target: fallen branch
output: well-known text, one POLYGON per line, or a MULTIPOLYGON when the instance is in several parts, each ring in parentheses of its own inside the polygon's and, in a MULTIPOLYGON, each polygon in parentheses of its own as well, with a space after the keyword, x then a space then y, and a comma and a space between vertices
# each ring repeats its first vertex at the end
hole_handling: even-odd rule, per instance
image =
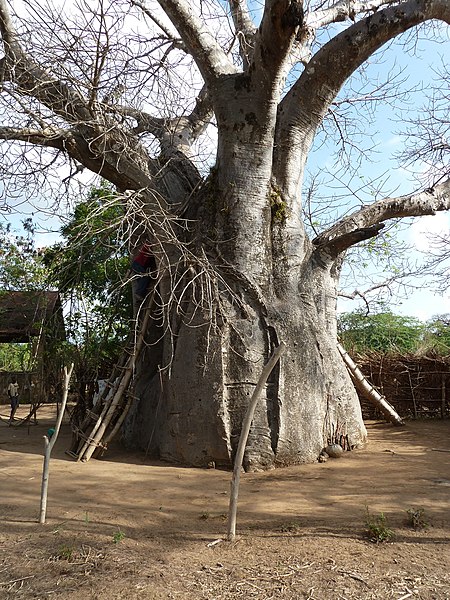
POLYGON ((343 575, 346 575, 351 578, 364 584, 368 587, 370 587, 366 580, 363 577, 356 573, 342 569, 338 569, 338 571, 337 572, 343 575))
POLYGON ((239 489, 240 475, 246 445, 250 429, 257 403, 269 376, 285 349, 286 345, 282 342, 274 351, 268 362, 264 367, 249 403, 242 425, 241 433, 235 459, 232 479, 228 520, 228 526, 227 537, 228 541, 233 541, 235 537, 236 527, 237 506, 239 489))
POLYGON ((16 579, 10 581, 4 582, 0 582, 0 586, 12 585, 13 584, 19 582, 35 577, 35 575, 29 575, 31 576, 27 576, 16 579))

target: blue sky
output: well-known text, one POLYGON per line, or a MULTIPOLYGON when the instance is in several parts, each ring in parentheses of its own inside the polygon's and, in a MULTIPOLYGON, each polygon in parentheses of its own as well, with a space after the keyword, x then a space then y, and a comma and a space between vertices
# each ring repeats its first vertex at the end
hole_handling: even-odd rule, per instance
MULTIPOLYGON (((370 160, 363 157, 356 178, 350 184, 351 178, 345 176, 345 165, 337 168, 337 175, 341 183, 336 182, 336 189, 344 183, 356 190, 353 207, 358 207, 361 200, 366 201, 405 194, 429 186, 430 165, 418 163, 412 170, 401 166, 395 157, 404 147, 404 138, 399 134, 404 127, 401 122, 403 118, 412 119, 422 111, 426 101, 425 93, 433 86, 440 85, 436 71, 443 64, 450 65, 450 42, 446 27, 443 37, 446 43, 425 40, 423 33, 416 46, 411 42, 405 46, 401 44, 410 34, 405 34, 387 49, 372 58, 366 72, 376 81, 383 81, 391 70, 407 81, 404 85, 417 91, 411 94, 409 102, 396 102, 397 109, 382 103, 377 106, 371 123, 368 119, 362 122, 362 129, 371 136, 374 152, 370 152, 370 160), (372 195, 369 189, 364 190, 364 182, 372 178, 382 180, 384 194, 372 195)), ((410 297, 391 297, 389 303, 393 311, 425 320, 436 314, 450 312, 450 295, 448 291, 442 295, 433 290, 434 283, 432 278, 422 281, 411 282, 424 287, 410 292, 410 297)), ((398 235, 406 243, 417 249, 418 253, 411 253, 410 258, 420 260, 429 252, 433 237, 450 231, 450 213, 439 213, 435 216, 428 216, 413 220, 409 219, 404 222, 398 235)), ((312 156, 308 164, 313 172, 328 168, 333 172, 333 141, 326 142, 312 156)), ((361 301, 351 301, 341 300, 338 309, 345 312, 366 305, 361 301)), ((353 195, 347 189, 346 210, 350 210, 353 195)), ((361 291, 370 286, 367 282, 360 281, 357 286, 361 291)), ((366 275, 374 274, 374 269, 369 267, 366 275)))

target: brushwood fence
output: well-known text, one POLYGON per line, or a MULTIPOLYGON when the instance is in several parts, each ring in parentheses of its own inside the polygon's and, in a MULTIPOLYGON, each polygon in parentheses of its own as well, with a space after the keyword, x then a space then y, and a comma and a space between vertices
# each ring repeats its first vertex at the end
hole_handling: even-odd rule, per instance
MULTIPOLYGON (((364 374, 370 381, 402 417, 413 418, 435 417, 440 418, 450 417, 450 356, 441 356, 432 354, 422 355, 384 354, 371 352, 367 354, 353 354, 352 357, 364 374)), ((381 414, 367 399, 360 395, 360 399, 364 418, 369 419, 376 419, 383 418, 381 414)))

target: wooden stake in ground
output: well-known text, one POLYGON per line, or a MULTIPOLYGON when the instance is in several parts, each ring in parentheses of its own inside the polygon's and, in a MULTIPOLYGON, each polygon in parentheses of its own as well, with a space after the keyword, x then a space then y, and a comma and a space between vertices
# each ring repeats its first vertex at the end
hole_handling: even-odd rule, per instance
POLYGON ((48 491, 49 469, 51 452, 58 436, 66 406, 68 396, 69 384, 74 365, 73 362, 68 371, 66 366, 64 368, 63 391, 62 400, 54 432, 50 437, 46 435, 44 437, 44 442, 45 446, 41 492, 41 498, 39 524, 44 524, 46 517, 47 497, 48 491))
POLYGON ((376 406, 383 414, 387 420, 398 426, 404 425, 404 422, 400 416, 395 410, 377 390, 370 383, 340 343, 336 345, 348 369, 356 388, 360 390, 370 402, 376 406))
POLYGON ((285 345, 282 341, 274 351, 268 362, 264 367, 249 403, 242 425, 241 433, 235 458, 231 486, 230 503, 229 508, 227 537, 228 541, 234 541, 236 530, 236 519, 240 477, 245 449, 256 406, 269 376, 285 349, 285 345))

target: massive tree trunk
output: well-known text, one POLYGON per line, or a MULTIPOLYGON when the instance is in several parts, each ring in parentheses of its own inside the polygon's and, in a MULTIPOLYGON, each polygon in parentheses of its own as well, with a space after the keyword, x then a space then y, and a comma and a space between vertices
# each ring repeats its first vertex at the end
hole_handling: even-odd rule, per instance
POLYGON ((180 289, 193 285, 175 305, 169 318, 172 324, 158 346, 150 346, 142 362, 136 393, 141 398, 126 428, 126 440, 157 453, 162 459, 197 465, 216 464, 230 465, 237 445, 243 416, 264 364, 275 346, 283 341, 288 347, 271 376, 256 412, 250 434, 244 463, 247 469, 269 468, 275 465, 314 461, 327 443, 341 441, 349 449, 363 445, 366 435, 357 395, 336 347, 336 293, 339 270, 337 260, 305 239, 296 214, 288 207, 283 189, 273 184, 277 179, 273 166, 273 130, 276 125, 276 111, 268 109, 270 98, 263 98, 259 87, 238 75, 229 79, 218 91, 221 101, 218 116, 220 137, 217 167, 192 201, 188 217, 192 224, 191 239, 198 253, 202 249, 216 273, 213 281, 201 280, 196 269, 185 277, 180 289), (199 297, 208 283, 214 287, 210 300, 212 313, 200 305, 199 297), (286 255, 286 250, 292 242, 292 230, 296 236, 295 254, 286 255))
POLYGON ((287 297, 279 297, 271 284, 262 298, 255 294, 245 274, 222 275, 229 289, 222 293, 217 321, 212 325, 193 300, 187 309, 188 319, 178 316, 178 327, 165 336, 159 346, 149 346, 141 364, 141 372, 136 391, 141 400, 135 407, 134 416, 127 429, 127 441, 150 449, 164 459, 197 465, 206 465, 209 461, 229 465, 237 445, 242 418, 263 366, 272 350, 282 339, 288 347, 272 375, 256 411, 246 452, 245 468, 267 468, 277 464, 289 464, 316 460, 321 449, 332 441, 345 441, 349 448, 363 445, 366 435, 355 390, 336 348, 335 313, 335 282, 328 266, 311 255, 305 260, 298 282, 298 291, 287 297), (157 364, 167 368, 158 374, 157 364))
MULTIPOLYGON (((249 470, 315 460, 324 445, 338 440, 348 449, 364 445, 366 435, 357 396, 336 346, 336 294, 343 256, 349 247, 377 235, 387 219, 435 213, 450 208, 450 182, 444 181, 425 192, 380 200, 344 216, 314 239, 309 239, 302 221, 302 186, 305 165, 314 136, 345 81, 377 50, 402 32, 434 18, 450 23, 449 0, 376 0, 303 4, 296 0, 266 0, 260 25, 253 24, 245 0, 230 0, 230 16, 235 30, 230 43, 219 44, 222 32, 213 32, 187 0, 158 0, 178 34, 140 0, 132 0, 129 14, 145 15, 158 29, 158 35, 145 31, 133 53, 137 35, 130 35, 130 47, 123 43, 121 4, 102 2, 78 29, 74 20, 55 36, 51 25, 44 38, 63 45, 46 67, 40 58, 52 45, 44 42, 35 57, 31 54, 36 35, 19 36, 5 0, 0 0, 0 27, 4 51, 0 61, 3 113, 10 116, 0 126, 0 141, 41 147, 67 157, 114 183, 127 208, 133 248, 148 243, 155 258, 157 273, 155 310, 136 372, 136 402, 125 426, 126 441, 169 460, 198 465, 231 464, 247 403, 273 347, 284 341, 287 349, 272 373, 255 414, 244 463, 249 470), (204 85, 191 112, 170 107, 170 117, 153 116, 141 108, 152 104, 155 81, 168 66, 167 60, 171 51, 189 54, 204 85), (191 158, 191 150, 214 116, 218 134, 216 165, 203 181, 191 158), (331 24, 346 21, 348 25, 330 39, 315 33, 331 24), (118 90, 115 79, 126 83, 118 90), (289 73, 289 90, 283 95, 289 73)), ((166 103, 164 96, 157 105, 160 115, 166 103)))

